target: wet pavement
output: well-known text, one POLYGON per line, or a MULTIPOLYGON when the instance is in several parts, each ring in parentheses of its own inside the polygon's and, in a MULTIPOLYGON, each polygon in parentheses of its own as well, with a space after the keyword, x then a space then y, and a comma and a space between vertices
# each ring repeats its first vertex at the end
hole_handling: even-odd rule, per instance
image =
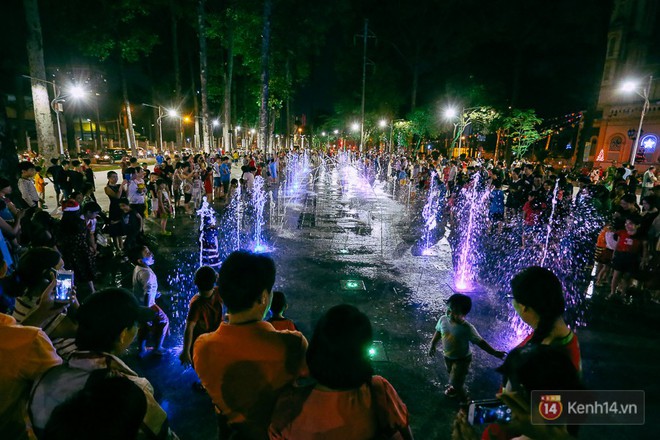
MULTIPOLYGON (((266 238, 278 268, 275 288, 286 292, 289 303, 288 315, 309 339, 315 322, 328 307, 341 303, 354 304, 371 318, 378 347, 375 369, 393 384, 410 411, 413 432, 418 439, 448 439, 458 404, 441 393, 448 377, 440 354, 430 359, 427 354, 435 323, 443 308, 443 300, 453 293, 450 287, 452 271, 451 253, 447 239, 443 237, 428 256, 412 256, 411 249, 421 235, 423 194, 385 182, 376 181, 372 187, 352 166, 316 168, 311 179, 272 188, 266 208, 266 238), (350 285, 361 286, 365 289, 347 290, 350 285)), ((631 439, 655 438, 652 428, 658 421, 660 388, 656 379, 660 356, 657 345, 659 311, 657 307, 639 309, 602 304, 595 295, 585 327, 577 330, 581 344, 585 383, 592 389, 646 389, 646 425, 638 427, 583 427, 579 438, 594 439, 610 438, 631 439)), ((127 364, 149 379, 157 391, 157 397, 169 415, 171 428, 183 439, 214 439, 216 434, 212 404, 204 394, 193 390, 194 372, 180 366, 178 359, 187 303, 193 293, 190 279, 198 264, 198 221, 184 215, 172 220, 174 235, 170 237, 153 237, 156 262, 154 269, 159 277, 164 306, 172 322, 171 334, 165 344, 171 349, 163 359, 126 355, 127 364)), ((472 294, 474 305, 468 319, 496 349, 510 350, 526 335, 524 329, 513 325, 513 310, 501 293, 485 290, 472 294)), ((501 362, 473 346, 474 359, 468 382, 471 398, 491 398, 499 389, 499 375, 492 370, 501 362)), ((107 261, 100 285, 119 284, 129 286, 131 267, 107 261)), ((156 231, 156 225, 148 222, 148 229, 156 231)))

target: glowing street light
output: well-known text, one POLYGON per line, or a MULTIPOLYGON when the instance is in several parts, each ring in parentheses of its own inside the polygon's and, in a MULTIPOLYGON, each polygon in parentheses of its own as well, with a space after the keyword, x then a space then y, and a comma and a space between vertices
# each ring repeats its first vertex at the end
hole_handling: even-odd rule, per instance
POLYGON ((384 119, 383 119, 379 121, 379 126, 380 128, 384 128, 387 127, 387 121, 384 119))
POLYGON ((355 122, 351 124, 351 130, 354 131, 359 131, 360 129, 360 124, 357 122, 355 122))
POLYGON ((332 132, 336 135, 340 134, 339 133, 339 131, 340 130, 336 129, 332 132))
POLYGON ((634 165, 641 136, 643 123, 645 116, 648 111, 650 106, 649 97, 653 76, 649 75, 647 84, 642 88, 641 81, 632 80, 628 80, 623 83, 621 87, 621 91, 628 93, 635 92, 644 99, 636 138, 633 147, 631 151, 630 164, 634 165))
POLYGON ((220 121, 217 119, 216 119, 212 121, 212 125, 215 127, 221 126, 220 125, 220 121))
POLYGON ((170 117, 175 117, 173 118, 179 117, 179 116, 178 112, 174 109, 168 109, 167 111, 167 115, 170 117))
POLYGON ((621 87, 621 91, 629 93, 629 92, 633 92, 638 90, 639 86, 640 86, 639 81, 635 80, 627 80, 622 83, 621 87))
POLYGON ((451 107, 449 107, 445 109, 444 113, 444 117, 449 120, 452 120, 457 117, 458 113, 458 112, 455 108, 451 107))
POLYGON ((80 85, 72 85, 68 90, 68 94, 72 97, 76 99, 81 99, 85 97, 87 93, 80 85))

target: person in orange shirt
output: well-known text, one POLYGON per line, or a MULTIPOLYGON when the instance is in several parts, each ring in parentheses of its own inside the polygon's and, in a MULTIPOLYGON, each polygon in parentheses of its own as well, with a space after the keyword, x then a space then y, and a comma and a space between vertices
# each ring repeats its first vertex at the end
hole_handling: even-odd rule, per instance
POLYGON ((214 404, 218 415, 219 438, 225 439, 236 433, 246 439, 266 439, 273 408, 280 392, 297 378, 307 374, 305 355, 308 342, 300 332, 278 331, 269 323, 263 320, 270 306, 276 271, 274 261, 269 257, 244 251, 235 251, 223 262, 218 275, 218 290, 227 310, 228 322, 223 322, 216 331, 199 336, 193 349, 193 359, 196 372, 214 404))
POLYGON ((272 440, 313 440, 317 439, 332 440, 358 440, 383 438, 412 439, 407 408, 389 382, 383 377, 374 375, 369 353, 372 341, 372 328, 368 317, 353 306, 344 304, 330 308, 317 324, 306 356, 311 375, 317 382, 290 388, 282 393, 276 405, 268 436, 272 440))
POLYGON ((274 291, 270 309, 272 313, 272 317, 268 320, 276 330, 289 330, 294 331, 298 330, 293 321, 283 316, 283 313, 288 309, 288 305, 286 297, 284 293, 280 291, 274 291))
MULTIPOLYGON (((0 438, 7 439, 27 439, 25 405, 33 382, 49 369, 62 363, 62 359, 58 355, 50 340, 43 330, 37 327, 19 325, 13 317, 0 313, 0 397, 0 438)), ((54 278, 42 295, 41 305, 30 316, 30 324, 38 325, 39 321, 48 319, 52 313, 53 305, 52 292, 55 286, 54 278)), ((62 310, 56 309, 57 314, 62 310)), ((4 259, 1 264, 5 264, 4 259)))

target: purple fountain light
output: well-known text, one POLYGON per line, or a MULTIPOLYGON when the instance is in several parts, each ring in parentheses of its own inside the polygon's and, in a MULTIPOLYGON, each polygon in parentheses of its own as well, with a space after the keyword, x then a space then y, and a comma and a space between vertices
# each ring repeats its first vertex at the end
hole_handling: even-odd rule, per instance
POLYGON ((434 255, 430 248, 436 243, 433 243, 433 232, 437 226, 437 213, 440 206, 439 195, 439 190, 436 177, 436 171, 432 172, 430 177, 431 181, 426 203, 421 214, 424 219, 425 230, 424 233, 422 256, 434 255))
POLYGON ((467 211, 467 218, 463 225, 463 232, 458 247, 458 263, 456 268, 455 281, 455 286, 458 291, 468 291, 472 290, 476 287, 475 280, 476 271, 474 265, 475 265, 477 248, 477 236, 480 230, 479 225, 483 225, 485 218, 484 208, 490 192, 486 190, 480 191, 480 172, 476 172, 472 177, 468 186, 462 190, 464 201, 462 208, 463 212, 467 211))

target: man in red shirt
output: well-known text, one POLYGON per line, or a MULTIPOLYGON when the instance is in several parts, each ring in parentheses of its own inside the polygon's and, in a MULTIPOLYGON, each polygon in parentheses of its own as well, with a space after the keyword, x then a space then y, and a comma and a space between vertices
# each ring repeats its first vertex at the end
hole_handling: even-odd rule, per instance
POLYGON ((197 340, 193 349, 193 359, 196 372, 216 407, 220 439, 228 438, 234 433, 238 433, 242 438, 259 439, 267 438, 267 431, 276 400, 283 389, 297 378, 307 373, 305 358, 307 341, 301 333, 296 331, 277 331, 270 323, 262 321, 270 306, 276 271, 274 261, 267 256, 236 250, 223 263, 218 274, 218 286, 220 295, 227 309, 228 323, 223 322, 216 331, 201 335, 197 340))

